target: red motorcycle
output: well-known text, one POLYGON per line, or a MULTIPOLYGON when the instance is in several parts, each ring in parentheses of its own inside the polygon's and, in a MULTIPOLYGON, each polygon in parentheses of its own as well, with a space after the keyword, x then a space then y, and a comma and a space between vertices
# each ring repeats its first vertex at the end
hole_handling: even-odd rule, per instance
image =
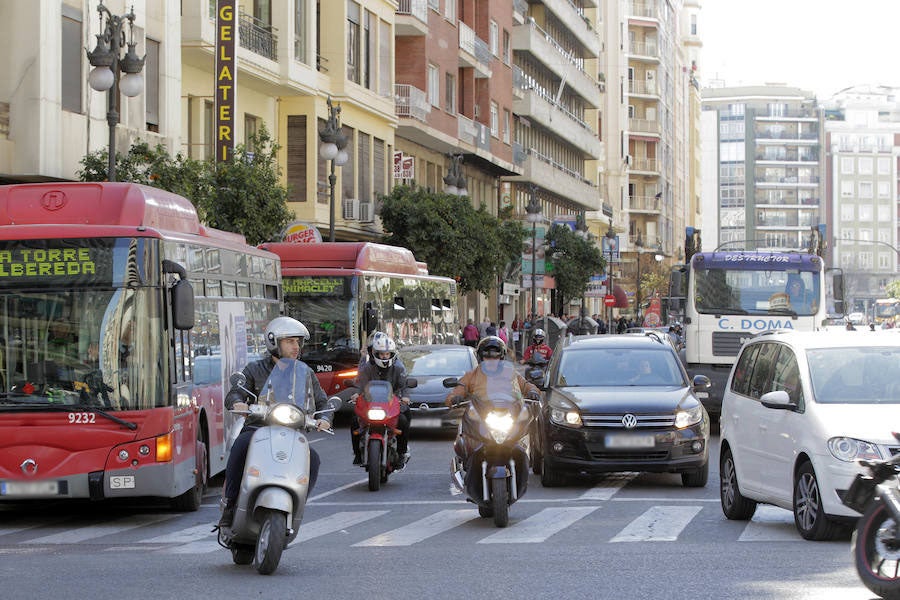
MULTIPOLYGON (((397 426, 401 408, 400 398, 394 394, 391 384, 386 381, 375 380, 368 383, 360 395, 356 397, 354 410, 359 420, 359 430, 362 455, 362 465, 368 472, 368 486, 370 491, 379 491, 381 483, 386 483, 389 475, 400 467, 402 459, 397 450, 397 436, 401 433, 397 426)), ((407 388, 416 387, 417 382, 410 377, 407 381, 407 388)))

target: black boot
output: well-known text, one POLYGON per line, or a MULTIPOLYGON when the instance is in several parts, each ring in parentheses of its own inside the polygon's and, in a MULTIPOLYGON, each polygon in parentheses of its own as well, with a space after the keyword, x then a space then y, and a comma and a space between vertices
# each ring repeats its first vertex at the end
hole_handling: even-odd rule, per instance
POLYGON ((354 457, 353 464, 356 465, 361 465, 362 463, 362 459, 361 452, 357 450, 357 451, 354 452, 354 457))

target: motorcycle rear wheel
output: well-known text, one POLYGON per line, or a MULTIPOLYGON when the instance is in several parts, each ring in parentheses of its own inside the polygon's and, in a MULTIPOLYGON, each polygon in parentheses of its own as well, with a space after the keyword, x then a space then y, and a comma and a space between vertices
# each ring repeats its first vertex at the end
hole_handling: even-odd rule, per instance
POLYGON ((898 525, 891 516, 890 512, 882 501, 870 504, 862 517, 858 521, 851 539, 851 552, 854 558, 857 571, 862 581, 867 588, 882 598, 889 600, 900 600, 900 542, 898 542, 898 525))
POLYGON ((379 491, 382 480, 381 466, 382 446, 381 440, 373 439, 368 441, 367 454, 368 486, 369 491, 379 491))
POLYGON ((496 478, 491 480, 491 494, 493 505, 493 517, 495 526, 500 528, 508 526, 509 521, 509 509, 508 496, 507 479, 496 478))
POLYGON ((287 540, 287 516, 284 512, 272 510, 264 510, 261 514, 261 524, 253 561, 255 567, 260 574, 266 575, 274 572, 278 565, 287 540))

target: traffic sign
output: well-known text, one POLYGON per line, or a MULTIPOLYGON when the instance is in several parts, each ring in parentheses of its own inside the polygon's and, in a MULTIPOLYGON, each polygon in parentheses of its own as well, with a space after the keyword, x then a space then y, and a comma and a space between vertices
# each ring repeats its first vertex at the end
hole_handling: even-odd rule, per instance
POLYGON ((616 300, 615 296, 611 294, 607 294, 604 298, 604 305, 607 307, 611 307, 615 306, 616 302, 616 300))

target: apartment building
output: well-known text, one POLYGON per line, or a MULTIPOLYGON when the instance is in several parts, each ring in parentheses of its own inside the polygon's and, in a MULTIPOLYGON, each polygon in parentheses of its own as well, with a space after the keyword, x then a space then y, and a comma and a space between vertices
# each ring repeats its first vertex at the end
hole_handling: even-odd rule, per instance
POLYGON ((704 217, 703 248, 800 250, 808 246, 811 228, 826 221, 823 141, 823 113, 811 92, 782 85, 703 88, 703 121, 704 153, 709 153, 703 167, 710 166, 709 185, 703 188, 704 217))
POLYGON ((844 273, 845 295, 850 301, 847 312, 860 311, 872 317, 871 309, 876 299, 886 297, 885 285, 897 279, 900 242, 898 203, 900 196, 900 88, 883 86, 867 85, 848 88, 838 93, 823 103, 825 114, 825 145, 826 213, 830 234, 827 264, 842 268, 844 273))

